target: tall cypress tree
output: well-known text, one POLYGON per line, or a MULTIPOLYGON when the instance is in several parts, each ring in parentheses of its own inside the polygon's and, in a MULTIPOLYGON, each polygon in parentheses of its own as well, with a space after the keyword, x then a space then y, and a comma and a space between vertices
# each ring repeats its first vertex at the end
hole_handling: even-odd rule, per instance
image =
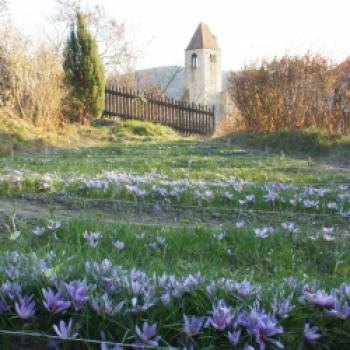
POLYGON ((98 46, 96 41, 90 33, 84 15, 78 12, 75 26, 73 23, 66 45, 64 52, 64 61, 65 81, 72 89, 72 97, 80 102, 83 106, 86 114, 98 117, 101 116, 104 106, 105 78, 104 67, 98 52, 98 46))

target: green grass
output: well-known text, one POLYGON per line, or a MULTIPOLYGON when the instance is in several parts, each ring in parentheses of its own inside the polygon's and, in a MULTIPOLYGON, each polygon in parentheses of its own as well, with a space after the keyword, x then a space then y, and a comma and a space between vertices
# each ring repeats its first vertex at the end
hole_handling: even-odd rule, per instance
POLYGON ((35 126, 31 123, 20 118, 8 110, 0 109, 0 157, 16 154, 41 153, 54 149, 58 149, 104 145, 116 142, 129 143, 127 142, 141 143, 148 141, 159 142, 180 140, 181 136, 171 128, 147 122, 142 122, 133 120, 119 121, 106 121, 100 120, 93 122, 89 125, 69 124, 46 130, 35 126))
MULTIPOLYGON (((18 138, 23 151, 14 153, 12 145, 8 156, 0 158, 0 195, 4 201, 19 202, 29 195, 37 200, 27 201, 27 216, 11 218, 0 213, 2 232, 0 258, 2 265, 11 269, 19 267, 19 272, 26 284, 26 292, 40 297, 42 286, 55 285, 62 281, 85 278, 99 290, 107 277, 101 272, 96 276, 86 272, 86 262, 98 264, 108 258, 114 267, 124 269, 129 273, 134 268, 140 269, 150 277, 154 275, 173 274, 180 278, 185 275, 200 272, 207 281, 223 278, 239 281, 247 280, 261 288, 262 306, 271 313, 271 301, 276 290, 287 289, 290 277, 328 291, 350 281, 350 252, 349 220, 336 215, 325 204, 334 201, 341 203, 345 209, 349 207, 349 189, 339 189, 340 184, 350 185, 350 169, 344 165, 350 159, 346 153, 349 146, 347 139, 313 130, 282 132, 256 137, 246 133, 228 139, 208 140, 181 137, 171 129, 137 121, 127 121, 119 123, 96 123, 91 126, 77 128, 70 132, 71 148, 60 134, 54 142, 42 141, 47 147, 38 152, 23 152, 40 133, 35 129, 32 136, 28 137, 29 129, 14 127, 16 136, 6 134, 10 141, 18 138), (175 199, 163 202, 152 193, 141 201, 121 188, 96 189, 89 191, 78 181, 96 176, 107 171, 118 173, 151 174, 163 174, 172 179, 207 180, 218 184, 227 182, 231 176, 253 182, 241 192, 228 188, 237 197, 231 202, 223 200, 221 195, 224 190, 219 185, 213 189, 214 197, 207 201, 195 199, 194 192, 203 185, 198 183, 175 199), (288 201, 265 203, 266 183, 281 181, 293 185, 294 189, 287 192, 285 200, 301 196, 307 185, 330 188, 331 192, 319 198, 321 205, 317 210, 289 206, 288 201), (32 230, 36 225, 45 226, 50 218, 62 220, 62 226, 57 232, 57 239, 49 232, 42 237, 33 236, 32 230), (57 199, 66 210, 66 217, 61 217, 54 212, 45 217, 35 216, 35 207, 52 209, 57 199), (85 230, 102 232, 102 238, 94 249, 83 237, 85 230), (276 232, 264 239, 257 238, 253 230, 272 225, 276 232), (257 196, 254 205, 241 208, 237 201, 248 194, 257 196), (288 235, 281 226, 281 222, 296 222, 298 232, 288 235), (335 241, 325 241, 321 228, 332 226, 335 241), (55 179, 47 189, 40 180, 49 173, 55 179), (113 245, 116 240, 125 241, 125 250, 119 251, 113 245), (165 243, 152 247, 159 237, 165 238, 165 243), (15 178, 23 173, 24 181, 19 185, 15 178), (234 223, 244 220, 245 226, 239 229, 234 223), (48 268, 40 269, 48 258, 48 268), (217 237, 221 232, 226 234, 222 240, 217 237), (156 202, 161 202, 160 208, 154 209, 156 202), (65 186, 62 181, 73 181, 65 186), (113 201, 121 201, 117 206, 113 201), (31 204, 34 213, 31 217, 31 204)), ((86 337, 100 339, 99 329, 106 330, 108 339, 130 342, 135 340, 134 328, 146 319, 157 323, 165 343, 181 345, 183 336, 182 314, 201 315, 208 312, 216 300, 209 298, 205 290, 196 290, 185 295, 184 299, 172 301, 170 307, 159 303, 147 313, 114 317, 98 316, 88 306, 82 313, 72 312, 63 314, 64 319, 71 317, 81 325, 80 334, 86 337)), ((327 317, 320 308, 298 302, 296 294, 296 307, 288 318, 279 320, 287 332, 281 337, 286 349, 308 349, 301 341, 305 322, 316 324, 322 331, 322 343, 310 344, 310 348, 348 349, 350 322, 327 317)), ((228 349, 226 334, 207 329, 194 340, 200 349, 228 349)), ((59 315, 34 319, 25 329, 52 332, 52 324, 60 319, 59 315)), ((238 312, 252 303, 253 299, 246 300, 235 293, 220 291, 218 298, 225 298, 238 312)), ((22 330, 25 324, 12 312, 9 317, 0 317, 0 326, 22 330)), ((110 293, 114 300, 132 296, 130 290, 110 293)), ((149 191, 161 181, 157 180, 144 186, 149 191)), ((245 333, 240 345, 253 340, 245 333)), ((6 280, 6 269, 1 269, 0 280, 6 280)), ((13 343, 6 345, 5 338, 2 345, 10 349, 13 343)), ((38 313, 45 315, 40 305, 38 313)))
MULTIPOLYGON (((100 262, 107 257, 115 265, 123 266, 129 269, 138 268, 150 275, 168 273, 181 277, 186 274, 200 272, 209 279, 229 278, 240 280, 248 279, 255 283, 268 284, 272 280, 280 280, 291 276, 311 282, 315 279, 320 280, 324 287, 337 286, 350 277, 350 236, 344 234, 344 227, 336 232, 336 241, 326 242, 321 237, 315 241, 311 240, 310 236, 321 231, 319 227, 311 227, 306 223, 300 225, 298 234, 288 235, 282 228, 277 226, 274 234, 265 239, 256 239, 254 230, 262 223, 255 219, 240 229, 227 225, 217 229, 200 225, 196 228, 176 227, 172 225, 145 226, 132 224, 106 223, 97 218, 89 220, 77 218, 68 220, 58 231, 57 240, 49 233, 42 237, 35 237, 32 232, 33 225, 23 224, 19 239, 12 241, 9 234, 4 242, 7 249, 29 254, 34 251, 40 258, 53 251, 55 258, 54 263, 57 267, 56 272, 60 275, 64 275, 66 267, 65 261, 69 256, 70 262, 78 271, 84 271, 84 262, 88 260, 100 262), (97 248, 93 248, 83 237, 84 231, 101 232, 102 236, 97 248), (157 241, 157 237, 165 238, 165 244, 150 250, 149 245, 157 241), (118 240, 125 242, 125 249, 119 252, 112 243, 118 240), (225 237, 221 239, 216 238, 219 233, 225 233, 225 237)), ((36 225, 45 226, 46 220, 37 220, 36 225)))
POLYGON ((247 132, 238 133, 229 138, 233 144, 249 147, 256 149, 261 149, 273 152, 283 152, 287 154, 293 155, 317 157, 322 157, 332 155, 339 159, 347 159, 347 155, 350 150, 350 141, 348 137, 344 137, 340 135, 312 128, 308 128, 304 129, 282 130, 277 132, 259 135, 255 135, 247 132))
POLYGON ((200 142, 188 140, 181 143, 176 141, 136 144, 110 144, 104 147, 84 148, 77 148, 73 150, 49 151, 45 154, 28 156, 16 155, 14 157, 0 158, 0 166, 25 169, 40 173, 51 172, 68 175, 76 172, 87 175, 94 175, 103 171, 111 171, 115 170, 127 172, 140 173, 150 172, 154 170, 164 173, 173 178, 179 178, 183 177, 213 179, 226 178, 233 176, 259 182, 274 181, 284 181, 298 183, 330 182, 334 179, 339 182, 346 182, 350 174, 349 169, 344 169, 334 178, 334 173, 337 169, 338 164, 324 162, 312 161, 307 158, 288 156, 259 151, 247 150, 243 151, 235 145, 227 145, 227 143, 209 142, 200 142))

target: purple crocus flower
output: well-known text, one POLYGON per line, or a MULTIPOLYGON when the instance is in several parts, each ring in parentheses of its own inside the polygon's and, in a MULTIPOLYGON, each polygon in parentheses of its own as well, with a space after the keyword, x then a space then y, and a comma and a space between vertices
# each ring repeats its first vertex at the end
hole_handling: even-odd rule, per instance
POLYGON ((56 234, 57 230, 60 228, 61 224, 59 221, 57 221, 51 220, 47 225, 48 231, 49 229, 52 233, 55 239, 57 240, 58 238, 56 234))
POLYGON ((57 231, 61 226, 61 222, 52 220, 50 220, 47 225, 47 228, 52 231, 57 231))
POLYGON ((110 317, 114 317, 115 315, 121 311, 125 304, 125 301, 122 301, 115 306, 113 306, 112 302, 108 295, 109 294, 104 294, 99 298, 95 298, 97 299, 92 300, 91 305, 94 310, 100 315, 106 315, 110 317))
POLYGON ((51 288, 46 289, 48 290, 42 289, 42 291, 44 298, 43 304, 47 310, 48 311, 52 313, 58 313, 69 308, 70 306, 70 302, 63 299, 63 298, 59 292, 58 293, 54 293, 51 288))
POLYGON ((252 346, 246 343, 244 346, 243 350, 254 350, 256 349, 252 346))
POLYGON ((113 347, 113 344, 110 348, 105 342, 101 344, 101 350, 123 350, 123 348, 122 347, 118 345, 114 345, 113 347))
POLYGON ((221 299, 218 304, 217 308, 216 308, 211 312, 212 316, 208 318, 207 324, 213 325, 212 326, 216 329, 221 331, 225 330, 227 326, 229 326, 233 317, 232 312, 232 308, 227 306, 221 299))
POLYGON ((15 302, 15 308, 18 315, 21 319, 26 320, 27 320, 33 317, 35 313, 36 309, 36 305, 34 300, 33 300, 32 296, 25 296, 23 297, 19 296, 18 301, 19 302, 15 302))
POLYGON ((191 316, 193 317, 187 317, 185 314, 184 316, 184 331, 187 335, 191 337, 197 335, 201 330, 204 324, 205 320, 205 318, 203 317, 191 316))
POLYGON ((228 337, 229 341, 233 346, 237 346, 241 335, 241 330, 239 329, 238 331, 228 332, 228 337))
POLYGON ((313 341, 319 339, 321 336, 318 332, 317 326, 311 327, 309 323, 306 323, 304 327, 304 336, 305 340, 309 341, 313 341))
POLYGON ((257 291, 257 290, 256 286, 252 285, 249 281, 242 281, 241 283, 237 283, 236 286, 237 293, 242 297, 244 298, 249 297, 257 291))
POLYGON ((331 202, 327 204, 327 208, 332 210, 336 210, 337 208, 337 203, 333 202, 331 202))
POLYGON ((142 328, 142 332, 140 329, 136 324, 136 333, 139 338, 142 342, 142 343, 147 344, 154 347, 158 347, 158 343, 160 339, 160 336, 157 336, 157 324, 149 325, 147 321, 145 321, 142 328))
POLYGON ((72 327, 73 326, 72 319, 70 319, 68 325, 62 320, 60 321, 59 326, 55 325, 53 325, 53 328, 58 337, 59 337, 64 340, 77 338, 78 334, 79 333, 74 333, 72 327))
POLYGON ((13 301, 19 298, 21 294, 22 288, 17 282, 6 282, 1 285, 1 289, 5 295, 6 294, 7 294, 9 298, 13 301))
POLYGON ((75 311, 79 311, 85 304, 88 300, 87 291, 87 286, 85 281, 76 280, 78 281, 73 281, 66 285, 66 289, 71 299, 73 307, 74 307, 75 311))
POLYGON ((350 308, 347 302, 342 306, 341 306, 339 302, 336 302, 333 306, 333 308, 329 310, 325 310, 325 313, 328 315, 337 317, 343 320, 344 320, 349 317, 350 313, 350 308))
POLYGON ((336 302, 337 304, 337 299, 332 295, 327 294, 324 290, 318 290, 314 293, 304 292, 305 299, 310 302, 314 304, 318 305, 322 307, 333 306, 336 302))
POLYGON ((274 232, 274 231, 273 227, 265 227, 261 229, 259 228, 255 229, 255 233, 256 237, 264 239, 266 238, 274 232))
POLYGON ((43 236, 45 233, 45 227, 37 227, 35 228, 34 228, 32 232, 33 232, 34 235, 39 236, 43 236))
POLYGON ((283 298, 280 302, 278 299, 278 295, 276 294, 275 296, 272 304, 273 314, 282 318, 287 318, 290 311, 294 309, 296 307, 291 304, 294 295, 290 294, 287 298, 283 298))
POLYGON ((91 232, 85 231, 83 235, 84 239, 87 240, 92 248, 96 248, 100 239, 101 239, 102 235, 100 232, 91 232))
POLYGON ((260 350, 264 350, 266 347, 266 343, 269 342, 282 349, 283 348, 283 344, 275 339, 272 339, 273 336, 283 333, 283 327, 279 325, 275 317, 267 314, 263 311, 259 311, 259 305, 257 304, 249 311, 244 311, 239 315, 238 319, 239 323, 245 327, 249 335, 255 336, 256 340, 259 345, 260 350))
POLYGON ((131 286, 132 294, 135 296, 140 295, 143 289, 143 284, 141 283, 137 280, 132 280, 131 282, 131 286))
POLYGON ((120 251, 124 250, 125 246, 125 242, 117 240, 116 242, 113 242, 114 247, 118 250, 120 251))

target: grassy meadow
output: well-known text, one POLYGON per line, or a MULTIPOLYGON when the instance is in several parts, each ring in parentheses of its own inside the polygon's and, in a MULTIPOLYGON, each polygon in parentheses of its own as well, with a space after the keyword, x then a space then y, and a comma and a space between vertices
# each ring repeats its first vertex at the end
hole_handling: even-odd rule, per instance
POLYGON ((329 145, 326 136, 302 138, 309 146, 310 152, 305 151, 305 145, 293 153, 294 146, 289 144, 283 150, 280 134, 273 140, 252 139, 251 135, 206 139, 182 137, 169 129, 146 123, 128 121, 114 124, 84 127, 71 145, 44 142, 47 146, 35 152, 25 147, 25 137, 10 137, 18 145, 0 158, 0 203, 5 204, 0 214, 2 248, 0 254, 0 329, 29 333, 20 337, 4 335, 0 338, 1 349, 44 349, 49 346, 68 349, 266 349, 348 349, 350 342, 350 235, 349 228, 350 206, 350 169, 343 160, 348 141, 335 139, 329 145), (81 140, 89 133, 95 135, 84 145, 81 140), (59 333, 53 329, 62 322, 59 333), (328 144, 327 149, 314 144, 328 144), (48 288, 54 294, 47 298, 48 288))

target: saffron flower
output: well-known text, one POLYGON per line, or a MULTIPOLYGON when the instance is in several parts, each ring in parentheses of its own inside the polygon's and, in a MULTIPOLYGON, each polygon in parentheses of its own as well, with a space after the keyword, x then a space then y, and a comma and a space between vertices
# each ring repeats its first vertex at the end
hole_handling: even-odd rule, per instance
POLYGON ((229 330, 228 335, 228 339, 230 343, 234 346, 237 346, 241 335, 241 330, 237 330, 239 331, 230 332, 229 330))
POLYGON ((244 346, 243 350, 254 350, 256 349, 252 346, 246 343, 244 346))
POLYGON ((269 192, 268 193, 268 194, 264 196, 265 200, 268 202, 274 202, 277 198, 278 200, 279 195, 278 193, 271 191, 269 192))
POLYGON ((258 229, 260 228, 255 229, 255 233, 256 237, 264 239, 265 238, 266 238, 274 232, 274 231, 273 227, 265 227, 261 229, 258 229))
POLYGON ((88 300, 87 291, 87 286, 85 282, 86 281, 82 281, 78 280, 77 281, 73 281, 66 285, 66 289, 71 299, 73 307, 74 307, 75 311, 79 311, 85 304, 88 300))
POLYGON ((227 233, 225 232, 217 232, 219 233, 215 233, 213 236, 216 240, 220 241, 224 240, 227 236, 227 233))
POLYGON ((290 294, 287 298, 282 298, 281 302, 278 299, 278 294, 276 294, 273 300, 272 307, 273 310, 273 314, 278 316, 282 318, 287 318, 290 311, 294 309, 296 307, 290 304, 292 300, 294 295, 290 294))
POLYGON ((235 226, 237 227, 235 228, 241 229, 239 228, 243 228, 245 224, 244 221, 239 221, 237 222, 236 222, 235 226))
POLYGON ((199 334, 204 324, 205 320, 205 318, 203 317, 197 317, 195 316, 191 317, 187 317, 185 314, 184 317, 184 331, 187 335, 191 337, 196 335, 199 334))
POLYGON ((149 325, 147 321, 143 323, 142 331, 136 324, 136 333, 139 338, 142 342, 143 343, 149 345, 153 347, 158 347, 158 343, 160 339, 160 336, 157 336, 157 324, 149 325))
POLYGON ((103 235, 99 232, 91 232, 85 231, 83 235, 84 239, 87 240, 92 248, 96 248, 100 239, 102 236, 103 235))
POLYGON ((283 333, 283 327, 279 325, 275 317, 267 314, 263 311, 259 311, 259 305, 257 304, 249 311, 244 311, 239 315, 238 320, 240 324, 244 326, 247 330, 248 334, 255 337, 256 341, 259 345, 260 350, 265 350, 267 341, 281 349, 284 348, 283 344, 277 340, 272 338, 274 336, 283 333))
POLYGON ((17 313, 20 318, 24 320, 28 320, 34 316, 36 310, 36 306, 35 302, 32 297, 33 296, 25 296, 23 297, 19 296, 18 301, 19 302, 15 302, 15 308, 17 313))
POLYGON ((331 202, 327 204, 327 208, 333 210, 337 210, 337 203, 333 202, 331 202))
POLYGON ((294 223, 281 223, 281 225, 288 233, 293 234, 291 233, 296 233, 298 230, 295 225, 294 223))
POLYGON ((37 227, 35 228, 34 228, 32 232, 33 232, 33 234, 39 237, 39 236, 43 236, 45 233, 45 228, 43 227, 37 227))
POLYGON ((54 293, 51 288, 46 289, 48 290, 42 289, 42 294, 43 292, 44 299, 43 303, 48 312, 53 313, 58 313, 63 311, 69 308, 71 303, 68 301, 64 300, 60 293, 54 293))
POLYGON ((308 341, 313 341, 319 339, 321 336, 318 332, 317 326, 311 327, 309 323, 306 323, 304 327, 304 339, 308 341))
POLYGON ((48 230, 50 230, 52 233, 55 239, 57 240, 58 238, 56 234, 57 230, 61 227, 61 223, 58 221, 56 221, 52 220, 48 222, 47 226, 48 230))
POLYGON ((310 302, 319 306, 324 307, 333 306, 336 302, 337 304, 337 299, 332 295, 327 294, 324 290, 318 290, 314 293, 304 292, 305 299, 310 302))
POLYGON ((327 227, 323 226, 322 229, 323 232, 327 234, 329 234, 333 233, 334 229, 333 227, 327 227))
POLYGON ((125 300, 121 302, 115 306, 113 306, 112 302, 107 293, 105 293, 99 298, 94 299, 91 303, 92 308, 100 315, 106 315, 110 317, 114 317, 115 315, 121 311, 125 304, 125 300))
POLYGON ((235 288, 237 292, 240 296, 245 298, 248 297, 257 292, 257 288, 248 281, 243 281, 241 282, 236 284, 235 287, 235 288))
POLYGON ((324 234, 323 236, 323 240, 327 242, 330 242, 335 240, 335 237, 332 236, 328 234, 324 234))
POLYGON ((58 337, 59 337, 63 340, 65 340, 77 338, 78 334, 78 333, 73 331, 72 326, 73 326, 72 319, 70 319, 68 324, 66 324, 64 320, 61 320, 59 324, 59 326, 55 325, 53 325, 53 328, 58 337))
POLYGON ((117 240, 116 242, 113 242, 113 246, 118 250, 120 251, 124 250, 125 246, 125 242, 117 240))
POLYGON ((212 316, 208 318, 207 323, 207 325, 211 325, 216 329, 222 331, 223 331, 229 326, 231 322, 233 317, 232 312, 232 308, 227 306, 226 305, 222 299, 220 302, 219 300, 218 306, 211 312, 212 316))
POLYGON ((329 310, 325 310, 325 313, 328 315, 337 317, 340 319, 344 320, 349 317, 350 313, 350 308, 347 302, 343 305, 345 306, 341 306, 339 302, 336 302, 333 306, 333 308, 329 310))
POLYGON ((58 221, 50 220, 47 225, 47 228, 51 231, 56 231, 61 227, 61 223, 58 221))

